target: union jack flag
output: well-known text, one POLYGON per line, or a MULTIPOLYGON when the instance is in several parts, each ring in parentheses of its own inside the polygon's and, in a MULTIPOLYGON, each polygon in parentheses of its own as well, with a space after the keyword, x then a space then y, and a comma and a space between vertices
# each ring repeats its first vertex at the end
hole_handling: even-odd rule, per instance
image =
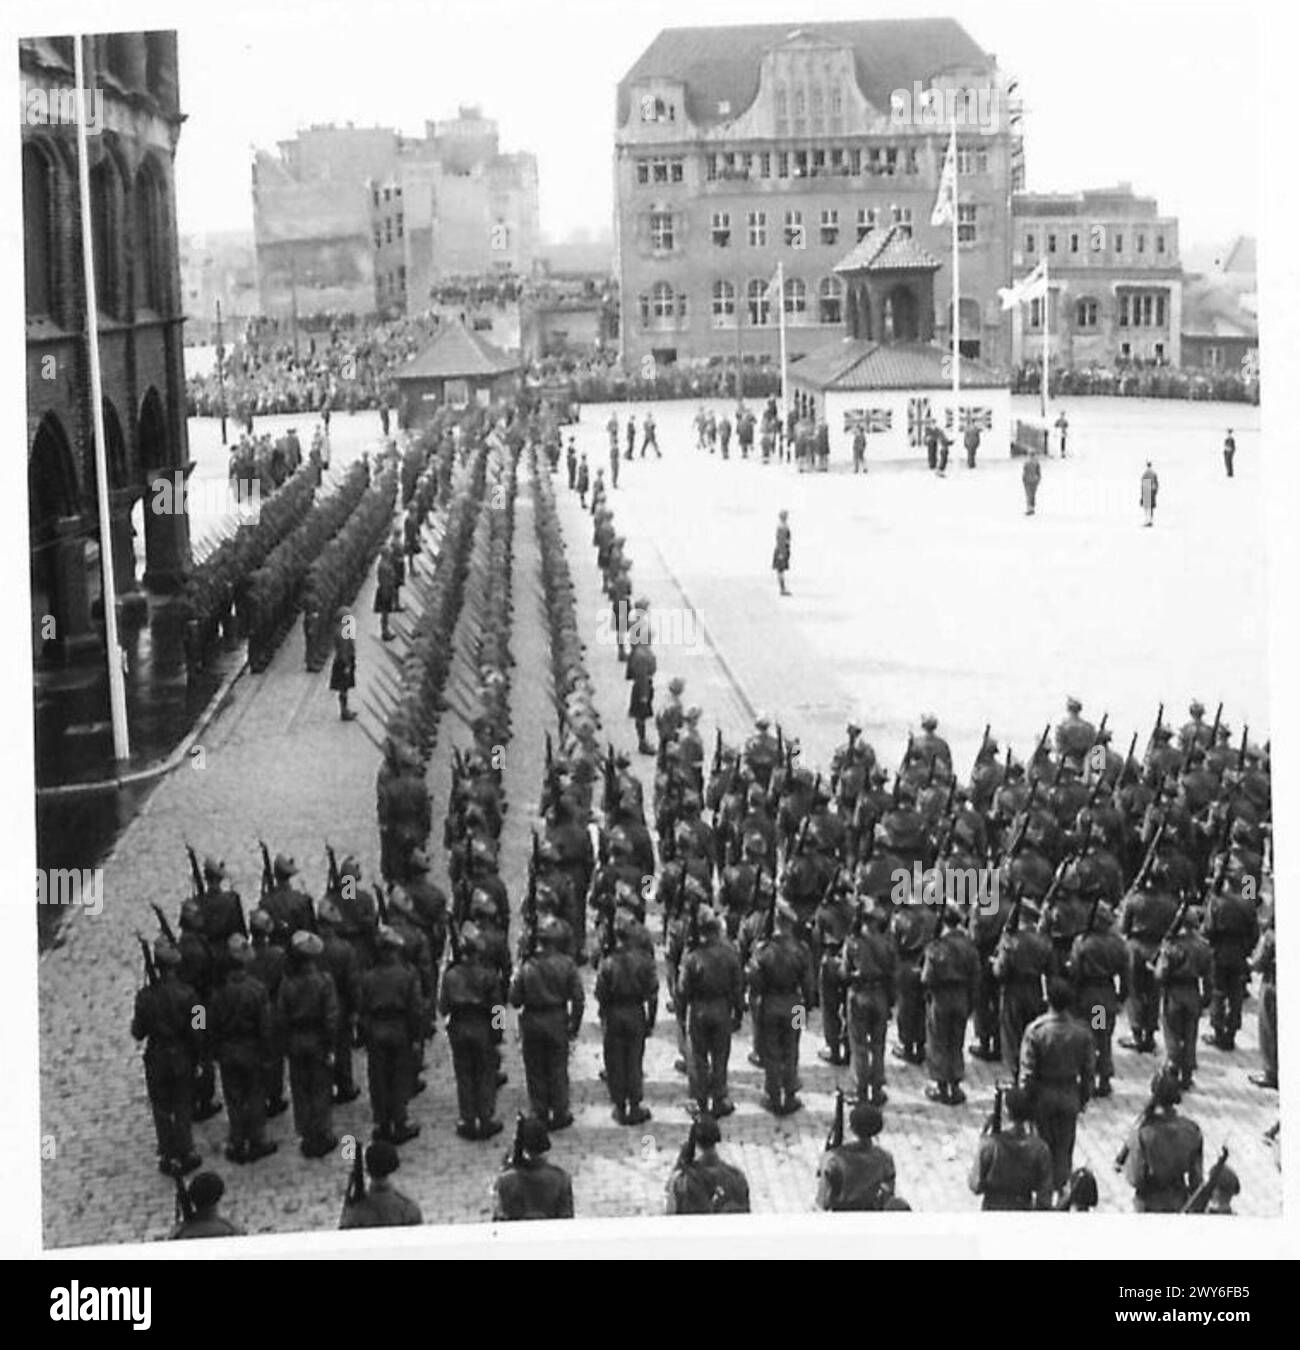
POLYGON ((846 410, 844 416, 844 433, 855 432, 860 426, 866 434, 878 434, 892 430, 892 410, 879 408, 846 410))
POLYGON ((923 397, 913 397, 908 399, 908 420, 907 429, 909 445, 916 447, 923 446, 926 429, 932 419, 930 399, 923 397))
MULTIPOLYGON (((992 430, 992 411, 989 407, 961 406, 959 410, 959 430, 964 433, 973 427, 983 432, 992 430)), ((955 422, 952 408, 946 408, 945 413, 945 430, 951 431, 955 422)))

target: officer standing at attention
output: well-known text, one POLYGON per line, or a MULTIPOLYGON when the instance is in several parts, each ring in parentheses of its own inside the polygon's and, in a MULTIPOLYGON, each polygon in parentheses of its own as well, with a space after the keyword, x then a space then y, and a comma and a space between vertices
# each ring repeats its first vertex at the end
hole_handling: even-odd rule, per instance
POLYGON ((1052 1155, 1048 1145, 1027 1127, 1034 1114, 1031 1096, 1023 1088, 1013 1087, 1004 1092, 1003 1106, 1010 1121, 1010 1128, 988 1129, 982 1138, 968 1179, 971 1191, 982 1197, 981 1210, 1046 1210, 1051 1208, 1053 1191, 1052 1155))
POLYGON ((1041 466, 1035 451, 1031 450, 1026 457, 1022 472, 1022 482, 1025 496, 1026 506, 1025 514, 1031 516, 1035 514, 1036 506, 1036 496, 1042 475, 1041 466))
POLYGON ((390 1183, 391 1174, 399 1168, 400 1160, 396 1147, 388 1140, 376 1140, 366 1148, 364 1158, 365 1168, 370 1180, 363 1197, 344 1206, 339 1226, 343 1230, 354 1228, 421 1225, 424 1220, 419 1205, 390 1183))
POLYGON ((543 1122, 535 1118, 521 1120, 517 1128, 516 1147, 507 1157, 506 1164, 495 1183, 494 1221, 574 1218, 574 1208, 571 1178, 564 1170, 546 1161, 545 1156, 551 1146, 549 1135, 543 1122))
POLYGON ((894 1159, 891 1154, 873 1143, 883 1128, 883 1114, 877 1105, 859 1101, 851 1111, 849 1125, 855 1139, 825 1153, 819 1166, 818 1179, 817 1208, 828 1211, 879 1211, 893 1193, 896 1179, 894 1159))
POLYGON ((1223 453, 1226 475, 1229 479, 1234 478, 1234 462, 1236 450, 1236 444, 1233 429, 1229 427, 1223 445, 1223 453))

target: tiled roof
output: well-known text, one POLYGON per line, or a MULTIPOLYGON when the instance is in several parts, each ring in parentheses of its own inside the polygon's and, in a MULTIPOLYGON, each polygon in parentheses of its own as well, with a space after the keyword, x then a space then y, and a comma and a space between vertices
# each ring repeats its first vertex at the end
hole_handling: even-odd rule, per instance
POLYGON ((907 270, 937 270, 941 265, 932 255, 915 243, 899 225, 892 225, 883 232, 873 231, 855 246, 834 268, 835 272, 907 270))
MULTIPOLYGON (((915 388, 924 389, 948 388, 952 385, 947 350, 936 345, 921 343, 886 344, 847 338, 812 352, 790 365, 790 375, 796 381, 821 390, 854 391, 858 390, 915 388)), ((990 368, 972 359, 962 358, 960 374, 962 388, 1007 387, 1008 381, 990 368)))
POLYGON ((420 353, 396 373, 395 379, 422 379, 486 377, 519 370, 519 362, 467 328, 459 320, 445 323, 420 353))
POLYGON ((739 116, 757 95, 760 63, 766 52, 796 33, 853 49, 858 83, 863 96, 879 111, 888 112, 891 93, 950 66, 987 67, 992 60, 953 18, 819 22, 793 18, 785 23, 663 29, 619 83, 616 116, 620 126, 626 122, 629 108, 628 85, 654 77, 678 79, 687 85, 686 112, 696 124, 714 124, 739 116), (719 114, 719 104, 728 105, 729 113, 719 114))
POLYGON ((1244 304, 1245 297, 1254 289, 1254 277, 1240 274, 1211 274, 1206 276, 1190 277, 1184 282, 1181 327, 1183 335, 1201 336, 1258 338, 1258 319, 1244 304))

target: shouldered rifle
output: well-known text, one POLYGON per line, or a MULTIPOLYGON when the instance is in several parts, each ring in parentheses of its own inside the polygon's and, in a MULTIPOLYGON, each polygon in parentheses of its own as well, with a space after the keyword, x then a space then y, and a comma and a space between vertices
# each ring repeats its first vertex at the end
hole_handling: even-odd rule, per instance
POLYGON ((991 723, 986 723, 972 769, 972 775, 980 763, 991 734, 991 723))
POLYGON ((513 1143, 506 1157, 504 1170, 523 1168, 525 1161, 525 1156, 523 1142, 523 1127, 525 1119, 523 1112, 518 1112, 513 1143))
MULTIPOLYGON (((774 877, 772 898, 765 917, 764 930, 764 940, 770 942, 775 937, 775 923, 778 900, 778 888, 774 877)), ((756 888, 758 883, 756 878, 756 888)))
POLYGON ((159 983, 159 977, 157 969, 149 943, 143 936, 138 933, 136 935, 141 950, 147 986, 154 987, 159 983))
POLYGON ((1050 721, 1045 727, 1029 762, 1027 771, 1029 780, 1032 785, 1036 783, 1038 778, 1038 763, 1050 735, 1051 728, 1050 721))
POLYGON ((162 935, 172 946, 178 946, 177 938, 161 907, 156 903, 152 903, 151 907, 156 915, 162 935))
POLYGON ((995 1083, 995 1091, 993 1109, 986 1122, 984 1133, 998 1136, 1003 1130, 1003 1108, 1004 1088, 1001 1083, 995 1083))
POLYGON ((1146 753, 1146 757, 1149 759, 1151 751, 1154 746, 1156 738, 1163 724, 1163 701, 1159 705, 1154 725, 1149 739, 1146 753))
POLYGON ((837 1087, 835 1094, 835 1101, 833 1119, 827 1138, 825 1146, 825 1151, 829 1152, 840 1148, 844 1141, 845 1111, 845 1096, 843 1090, 837 1087))
POLYGON ((608 815, 612 810, 617 800, 617 771, 615 761, 615 754, 612 743, 608 743, 606 756, 603 763, 604 791, 602 809, 608 815))
POLYGON ((387 900, 380 885, 377 881, 373 886, 373 891, 375 895, 377 904, 377 916, 380 923, 387 925, 389 921, 389 910, 387 900))
POLYGON ((785 763, 788 767, 788 759, 786 746, 781 725, 778 722, 776 730, 776 756, 778 764, 785 763))
POLYGON ((182 1176, 174 1174, 175 1198, 175 1216, 178 1223, 186 1223, 194 1219, 194 1207, 185 1182, 182 1176))
POLYGON ((203 896, 205 892, 205 886, 203 873, 193 846, 187 842, 185 846, 188 857, 191 872, 194 896, 198 898, 203 896))
POLYGON ((341 893, 341 883, 336 854, 327 840, 325 846, 328 864, 328 872, 327 887, 328 893, 337 896, 341 893))
POLYGON ((1048 889, 1041 902, 1041 908, 1045 912, 1050 905, 1054 903, 1063 883, 1064 876, 1070 867, 1078 858, 1081 850, 1075 850, 1063 856, 1057 867, 1048 889))
POLYGON ((273 870, 267 844, 259 839, 259 845, 262 861, 261 886, 260 895, 263 900, 274 888, 275 883, 273 870))
POLYGON ((363 1151, 358 1140, 354 1140, 354 1153, 344 1199, 344 1207, 350 1207, 362 1201, 366 1195, 366 1186, 363 1151))
POLYGON ((688 915, 687 950, 693 950, 700 945, 699 916, 700 899, 698 890, 692 894, 688 915))
POLYGON ((1242 737, 1237 759, 1237 763, 1236 768, 1239 773, 1244 770, 1246 761, 1249 729, 1248 725, 1243 725, 1242 737))
POLYGON ((1019 920, 1023 899, 1023 888, 1016 884, 1014 891, 1011 907, 1008 912, 1000 935, 1014 935, 1018 930, 1019 920))
POLYGON ((720 727, 715 729, 715 742, 712 766, 712 772, 715 776, 721 772, 722 763, 723 743, 721 730, 720 727))
POLYGON ((1132 884, 1132 888, 1139 888, 1145 881, 1156 860, 1158 849, 1163 838, 1166 827, 1165 821, 1161 821, 1156 830, 1132 884))
POLYGON ((1208 748, 1213 749, 1217 742, 1219 729, 1221 722, 1223 706, 1223 702, 1221 700, 1217 707, 1211 731, 1208 748))
POLYGON ((687 1136, 680 1148, 676 1162, 676 1169, 683 1169, 693 1166, 696 1160, 696 1137, 697 1121, 693 1116, 687 1136))
POLYGON ((911 761, 913 753, 915 740, 913 732, 909 730, 907 740, 903 757, 899 767, 898 778, 901 778, 903 773, 911 761))
POLYGON ((1205 1177, 1201 1185, 1187 1200, 1180 1211, 1182 1213, 1204 1214, 1227 1163, 1229 1151, 1225 1144, 1221 1150, 1215 1162, 1205 1177))
POLYGON ((448 923, 448 930, 447 928, 450 957, 450 964, 459 964, 463 958, 463 950, 460 937, 459 929, 456 922, 448 923))
MULTIPOLYGON (((1151 1122, 1158 1108, 1154 1093, 1152 1093, 1141 1111, 1136 1118, 1131 1132, 1136 1133, 1151 1122)), ((1115 1156, 1114 1165, 1116 1171, 1122 1170, 1129 1156, 1130 1148, 1127 1138, 1115 1156)))

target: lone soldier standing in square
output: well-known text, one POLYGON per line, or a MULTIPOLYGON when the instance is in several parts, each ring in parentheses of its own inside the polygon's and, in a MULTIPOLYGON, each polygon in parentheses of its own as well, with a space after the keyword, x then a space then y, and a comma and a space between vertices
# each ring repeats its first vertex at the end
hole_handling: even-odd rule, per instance
POLYGON ((1041 467, 1036 453, 1032 449, 1026 458, 1022 473, 1022 481, 1026 503, 1026 515, 1034 515, 1036 508, 1036 497, 1042 474, 1041 467))

